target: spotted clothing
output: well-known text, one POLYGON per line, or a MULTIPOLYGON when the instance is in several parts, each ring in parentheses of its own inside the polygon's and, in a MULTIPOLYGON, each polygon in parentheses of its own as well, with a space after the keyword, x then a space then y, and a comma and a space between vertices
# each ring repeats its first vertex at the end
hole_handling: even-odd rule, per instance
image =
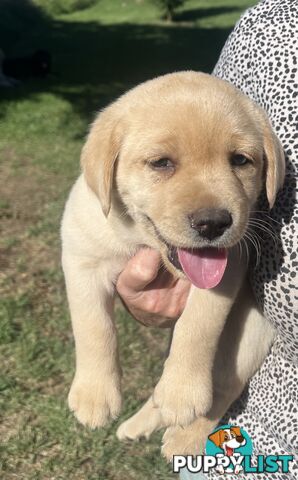
MULTIPOLYGON (((277 336, 271 351, 260 370, 251 380, 248 387, 239 400, 235 402, 225 417, 224 422, 238 425, 246 430, 253 442, 255 455, 296 455, 288 474, 277 473, 271 474, 245 474, 245 479, 252 480, 271 478, 275 480, 298 480, 298 474, 298 300, 297 269, 298 264, 297 227, 298 214, 297 210, 295 172, 298 161, 298 75, 297 71, 298 37, 298 0, 263 0, 244 14, 229 37, 214 71, 215 75, 232 83, 267 111, 273 127, 283 146, 286 156, 286 176, 284 188, 279 194, 275 205, 270 214, 276 237, 268 236, 263 239, 260 263, 251 269, 251 281, 257 299, 265 315, 276 328, 277 336)), ((234 480, 239 479, 239 475, 221 475, 208 473, 207 479, 234 480)), ((265 200, 261 200, 258 210, 266 211, 267 206, 265 200)), ((269 218, 264 214, 263 219, 269 223, 269 218)))

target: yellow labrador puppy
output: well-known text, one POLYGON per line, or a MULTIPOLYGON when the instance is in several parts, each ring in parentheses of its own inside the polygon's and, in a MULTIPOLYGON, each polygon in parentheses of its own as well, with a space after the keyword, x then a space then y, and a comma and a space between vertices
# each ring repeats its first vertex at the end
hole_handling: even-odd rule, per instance
POLYGON ((272 130, 264 112, 230 84, 206 74, 188 71, 166 75, 144 83, 128 92, 100 113, 93 124, 83 150, 81 160, 83 172, 72 189, 65 210, 62 225, 63 263, 76 347, 76 371, 69 395, 69 405, 80 422, 93 428, 102 426, 119 414, 121 406, 121 373, 118 358, 116 333, 113 318, 113 300, 117 276, 131 256, 142 246, 146 245, 160 251, 165 267, 177 276, 187 276, 193 285, 185 309, 175 326, 169 355, 165 363, 164 370, 152 396, 141 410, 118 429, 118 438, 137 438, 163 426, 169 426, 164 438, 164 454, 169 458, 175 453, 193 453, 201 435, 203 443, 213 426, 241 391, 248 379, 260 365, 272 342, 273 333, 255 306, 245 280, 247 258, 237 247, 247 232, 249 219, 264 182, 270 207, 283 181, 284 159, 280 145, 272 130))

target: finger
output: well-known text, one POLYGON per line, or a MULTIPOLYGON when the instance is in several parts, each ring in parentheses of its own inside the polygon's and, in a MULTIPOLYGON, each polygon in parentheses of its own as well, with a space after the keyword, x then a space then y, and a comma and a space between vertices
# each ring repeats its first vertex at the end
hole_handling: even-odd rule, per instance
POLYGON ((141 291, 156 278, 159 270, 161 258, 160 254, 156 250, 145 248, 137 252, 137 254, 129 260, 124 269, 119 276, 116 287, 121 296, 131 296, 141 291))
POLYGON ((164 268, 161 267, 158 272, 157 276, 150 282, 151 283, 146 285, 145 290, 165 290, 165 289, 169 290, 174 287, 178 280, 178 279, 173 276, 169 271, 164 268))

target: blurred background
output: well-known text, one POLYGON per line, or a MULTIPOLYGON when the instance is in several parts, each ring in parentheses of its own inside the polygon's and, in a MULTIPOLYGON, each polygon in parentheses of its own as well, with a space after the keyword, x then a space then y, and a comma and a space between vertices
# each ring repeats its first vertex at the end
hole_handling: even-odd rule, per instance
POLYGON ((244 9, 257 3, 251 0, 0 0, 0 217, 1 221, 0 266, 0 444, 1 479, 143 480, 175 478, 170 468, 159 454, 161 434, 154 435, 150 441, 120 444, 115 437, 115 431, 120 422, 132 414, 148 397, 161 371, 168 333, 143 327, 132 320, 121 307, 117 307, 117 323, 119 334, 121 359, 124 371, 124 408, 121 418, 103 430, 91 431, 79 425, 67 410, 66 399, 74 369, 74 347, 60 262, 59 227, 64 204, 71 185, 79 173, 79 155, 89 125, 98 110, 127 89, 151 77, 176 70, 191 69, 211 72, 228 35, 244 9))

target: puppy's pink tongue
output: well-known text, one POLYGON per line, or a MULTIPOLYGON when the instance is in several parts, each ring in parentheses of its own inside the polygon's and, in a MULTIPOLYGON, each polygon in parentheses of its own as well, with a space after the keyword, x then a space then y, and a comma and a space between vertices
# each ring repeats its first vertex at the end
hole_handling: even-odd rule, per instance
POLYGON ((203 289, 209 289, 218 285, 223 277, 227 263, 227 249, 203 248, 201 249, 190 250, 182 249, 178 249, 178 258, 185 274, 191 282, 193 284, 197 287, 203 289))

